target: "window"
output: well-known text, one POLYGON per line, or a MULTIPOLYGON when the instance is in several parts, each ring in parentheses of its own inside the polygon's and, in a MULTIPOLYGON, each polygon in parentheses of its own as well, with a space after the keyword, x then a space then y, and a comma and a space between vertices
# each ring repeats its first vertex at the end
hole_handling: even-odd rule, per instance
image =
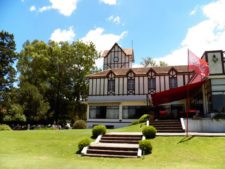
POLYGON ((144 106, 124 106, 123 109, 122 114, 122 118, 125 119, 137 119, 141 117, 142 115, 146 113, 146 107, 144 106))
POLYGON ((170 90, 172 88, 176 88, 177 86, 177 72, 173 69, 171 69, 169 73, 169 84, 170 90))
POLYGON ((156 79, 155 72, 154 71, 150 71, 148 74, 148 93, 153 94, 151 93, 155 93, 156 89, 156 79))
POLYGON ((134 74, 135 73, 131 72, 129 74, 128 72, 127 86, 127 93, 130 94, 135 94, 135 79, 134 74))
POLYGON ((89 111, 89 118, 92 119, 118 119, 119 117, 119 106, 90 106, 89 111))
POLYGON ((112 73, 110 73, 108 77, 108 95, 115 95, 115 75, 112 73))
POLYGON ((219 94, 215 95, 212 95, 212 107, 214 112, 225 112, 225 94, 219 94))

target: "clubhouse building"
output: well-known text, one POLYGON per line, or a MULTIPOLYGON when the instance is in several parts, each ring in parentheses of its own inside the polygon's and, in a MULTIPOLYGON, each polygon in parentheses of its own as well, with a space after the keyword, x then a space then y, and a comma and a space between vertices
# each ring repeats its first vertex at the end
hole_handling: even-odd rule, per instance
POLYGON ((186 116, 186 110, 190 111, 189 114, 190 117, 197 115, 203 117, 209 117, 213 113, 220 113, 225 112, 225 62, 224 53, 222 50, 210 51, 205 51, 202 57, 208 64, 209 70, 209 76, 196 83, 189 84, 189 81, 195 76, 195 72, 186 65, 176 66, 154 67, 136 68, 132 68, 132 64, 134 61, 134 51, 130 48, 121 48, 116 42, 110 50, 103 51, 102 57, 104 58, 103 71, 88 75, 89 87, 87 122, 89 127, 98 124, 103 124, 109 127, 114 128, 129 125, 133 120, 137 119, 142 115, 154 111, 156 119, 177 119, 186 116), (187 110, 186 106, 187 98, 189 98, 189 107, 187 110))

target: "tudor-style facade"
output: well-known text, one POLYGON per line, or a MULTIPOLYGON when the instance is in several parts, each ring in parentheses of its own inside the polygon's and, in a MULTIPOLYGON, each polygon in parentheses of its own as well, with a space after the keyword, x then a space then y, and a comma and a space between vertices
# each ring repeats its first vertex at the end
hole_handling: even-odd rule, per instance
MULTIPOLYGON (((88 127, 98 124, 104 124, 109 127, 118 127, 127 125, 133 120, 138 118, 147 111, 146 106, 149 105, 149 94, 161 92, 186 85, 194 72, 188 70, 187 66, 173 66, 159 67, 137 68, 132 68, 132 63, 134 60, 134 54, 133 49, 122 49, 117 43, 109 50, 103 52, 104 62, 104 66, 103 71, 88 76, 89 82, 88 110, 87 115, 88 127)), ((224 71, 225 63, 222 51, 215 51, 214 54, 206 51, 203 56, 204 60, 209 61, 210 73, 209 78, 202 88, 204 90, 198 89, 193 96, 192 102, 196 103, 195 106, 202 112, 207 113, 210 111, 215 110, 215 100, 221 99, 225 99, 225 73, 224 71), (215 60, 216 60, 216 65, 221 64, 215 67, 215 60), (214 59, 214 55, 218 58, 214 59)), ((186 99, 182 99, 180 100, 164 104, 159 106, 158 109, 166 110, 172 114, 170 117, 177 118, 179 113, 185 111, 186 99)), ((225 104, 222 104, 222 108, 225 108, 225 104)))

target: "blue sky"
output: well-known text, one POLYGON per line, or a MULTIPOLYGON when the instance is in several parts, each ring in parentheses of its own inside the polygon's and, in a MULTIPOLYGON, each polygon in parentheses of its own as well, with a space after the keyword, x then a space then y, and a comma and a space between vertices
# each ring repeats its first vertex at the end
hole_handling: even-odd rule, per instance
MULTIPOLYGON (((62 0, 0 0, 0 30, 4 30, 14 34, 18 53, 22 48, 23 43, 27 40, 31 41, 35 39, 42 40, 46 42, 50 39, 57 41, 66 41, 83 40, 84 42, 93 41, 99 51, 110 49, 113 44, 117 41, 123 48, 129 48, 133 45, 135 53, 135 66, 139 66, 141 59, 149 56, 159 60, 163 60, 172 65, 186 64, 188 47, 200 57, 205 50, 216 50, 225 48, 225 0, 156 0, 62 0)), ((100 67, 102 60, 99 60, 95 63, 100 67)))

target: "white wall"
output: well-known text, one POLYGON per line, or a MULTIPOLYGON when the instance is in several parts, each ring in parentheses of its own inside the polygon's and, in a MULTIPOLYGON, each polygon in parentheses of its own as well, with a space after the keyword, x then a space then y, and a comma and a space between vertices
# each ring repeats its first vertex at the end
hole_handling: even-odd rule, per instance
MULTIPOLYGON (((188 119, 188 131, 191 132, 225 132, 225 120, 218 120, 208 119, 204 118, 206 119, 201 119, 197 120, 193 119, 188 119)), ((184 119, 184 125, 186 129, 186 119, 184 119)))

